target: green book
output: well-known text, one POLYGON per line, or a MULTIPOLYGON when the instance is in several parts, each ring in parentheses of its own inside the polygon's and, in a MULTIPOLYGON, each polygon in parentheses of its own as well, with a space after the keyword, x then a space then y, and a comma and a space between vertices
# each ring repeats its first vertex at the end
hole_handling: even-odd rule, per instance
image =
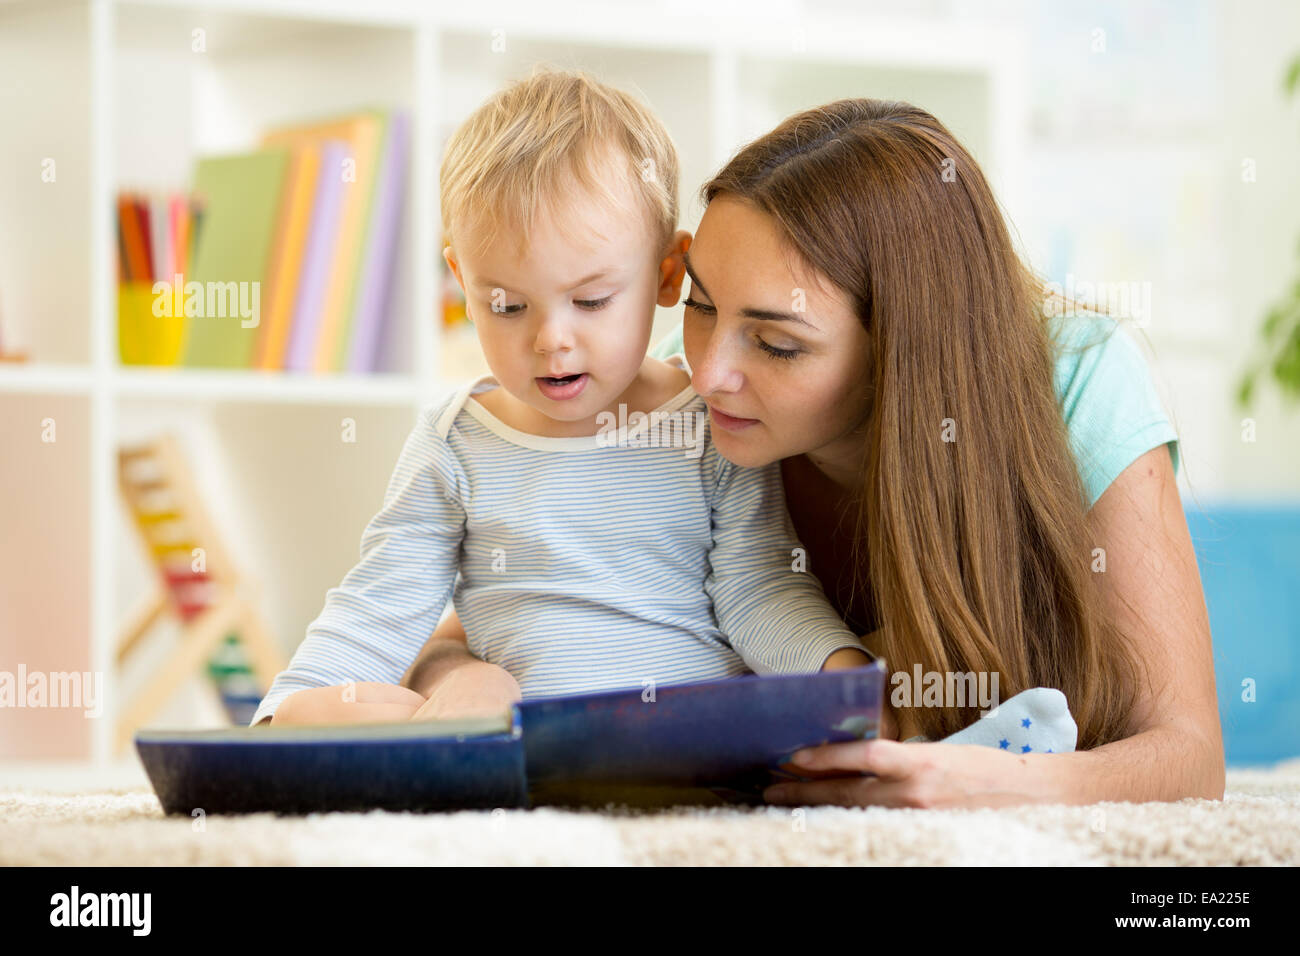
POLYGON ((202 158, 197 165, 194 188, 206 208, 203 229, 199 236, 190 275, 185 276, 186 341, 184 351, 186 366, 221 368, 251 368, 264 309, 269 307, 267 283, 290 152, 283 147, 242 154, 202 158))

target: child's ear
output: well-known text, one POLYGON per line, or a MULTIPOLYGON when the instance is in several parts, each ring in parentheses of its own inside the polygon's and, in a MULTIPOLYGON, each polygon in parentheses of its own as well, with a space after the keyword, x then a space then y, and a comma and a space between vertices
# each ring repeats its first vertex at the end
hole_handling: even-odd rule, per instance
POLYGON ((465 284, 462 277, 458 261, 451 245, 447 243, 443 250, 443 257, 456 279, 462 290, 465 291, 465 284))
POLYGON ((671 239, 668 253, 661 261, 659 267, 660 284, 658 293, 657 304, 663 307, 672 307, 678 304, 685 275, 685 262, 684 257, 692 241, 692 235, 688 231, 678 230, 671 239))

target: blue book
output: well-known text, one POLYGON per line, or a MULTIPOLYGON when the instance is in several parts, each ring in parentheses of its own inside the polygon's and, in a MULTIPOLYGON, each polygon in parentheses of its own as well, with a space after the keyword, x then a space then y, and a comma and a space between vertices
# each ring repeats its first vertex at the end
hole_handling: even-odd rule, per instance
POLYGON ((380 809, 410 811, 622 804, 639 807, 762 803, 762 789, 779 779, 802 779, 782 767, 792 753, 806 746, 876 737, 881 716, 886 664, 880 659, 865 667, 812 674, 759 676, 521 701, 500 717, 437 721, 289 727, 258 726, 205 731, 141 730, 135 736, 136 748, 166 814, 262 812, 299 813, 380 809))

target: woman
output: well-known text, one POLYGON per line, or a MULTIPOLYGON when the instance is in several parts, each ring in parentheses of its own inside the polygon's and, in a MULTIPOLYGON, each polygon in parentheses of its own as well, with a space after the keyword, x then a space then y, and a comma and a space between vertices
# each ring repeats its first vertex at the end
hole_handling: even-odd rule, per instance
MULTIPOLYGON (((1223 797, 1224 765, 1207 617, 1196 563, 1175 483, 1178 447, 1135 349, 1107 320, 1063 315, 1018 258, 987 182, 969 155, 933 116, 905 104, 853 98, 797 114, 739 152, 703 190, 707 208, 685 259, 691 281, 681 336, 694 387, 711 406, 714 441, 725 458, 749 467, 781 461, 788 507, 813 572, 840 613, 894 672, 998 674, 1001 700, 1036 685, 1061 689, 1080 732, 1076 753, 1020 755, 988 747, 897 742, 910 737, 942 738, 979 719, 975 707, 900 707, 889 716, 884 739, 819 746, 795 757, 802 767, 846 775, 771 788, 766 798, 778 803, 935 807, 1223 797)), ((457 623, 438 630, 411 674, 426 683, 465 651, 457 623)))

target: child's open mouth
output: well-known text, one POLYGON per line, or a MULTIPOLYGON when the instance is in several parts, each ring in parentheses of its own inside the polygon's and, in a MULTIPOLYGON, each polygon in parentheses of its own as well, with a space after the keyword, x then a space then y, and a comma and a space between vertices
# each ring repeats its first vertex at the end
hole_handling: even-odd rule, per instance
POLYGON ((566 400, 574 398, 582 392, 585 387, 588 377, 586 373, 578 373, 572 375, 560 377, 539 377, 535 379, 539 389, 545 396, 553 400, 566 400))

